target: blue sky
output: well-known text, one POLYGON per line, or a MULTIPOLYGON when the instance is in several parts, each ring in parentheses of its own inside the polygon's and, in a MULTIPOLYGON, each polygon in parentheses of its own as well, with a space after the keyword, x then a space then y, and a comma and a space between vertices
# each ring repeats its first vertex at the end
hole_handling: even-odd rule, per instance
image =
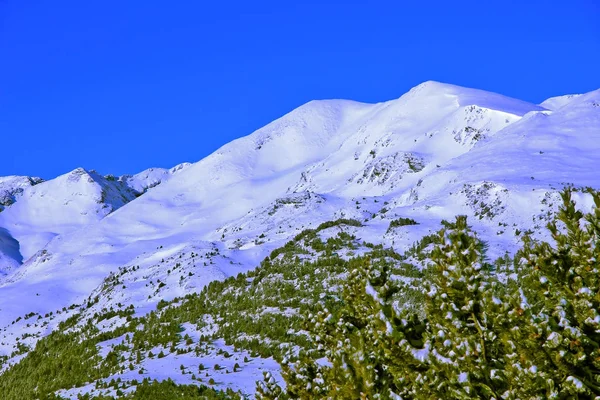
POLYGON ((91 1, 1 0, 0 11, 0 175, 33 175, 51 178, 80 166, 107 174, 134 173, 151 166, 169 167, 181 162, 199 160, 227 142, 247 134, 311 99, 344 98, 373 103, 398 97, 412 87, 429 79, 484 89, 538 103, 553 95, 584 92, 600 88, 600 7, 595 0, 547 1, 299 1, 208 2, 198 1, 91 1))

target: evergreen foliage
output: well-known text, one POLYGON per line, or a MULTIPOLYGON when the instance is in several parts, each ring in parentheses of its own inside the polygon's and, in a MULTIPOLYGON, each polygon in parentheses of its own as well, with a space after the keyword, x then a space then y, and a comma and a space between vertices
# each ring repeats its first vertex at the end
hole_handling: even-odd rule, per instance
POLYGON ((78 396, 78 400, 113 400, 117 399, 130 400, 228 400, 233 400, 242 399, 239 395, 230 390, 225 392, 215 390, 203 385, 181 385, 177 384, 170 379, 162 381, 144 379, 136 388, 136 390, 126 394, 122 393, 115 397, 111 396, 94 396, 87 394, 78 396))
MULTIPOLYGON (((522 292, 513 291, 513 301, 516 306, 512 312, 517 320, 515 334, 520 352, 514 355, 514 362, 511 371, 523 388, 543 387, 542 396, 550 398, 600 398, 600 194, 592 190, 587 191, 592 195, 595 206, 590 213, 585 214, 577 208, 571 197, 571 189, 562 192, 563 204, 559 211, 556 219, 547 225, 554 244, 532 240, 526 235, 523 248, 516 256, 518 279, 522 284, 522 292), (520 324, 521 320, 526 320, 527 324, 520 324)), ((528 395, 536 390, 516 391, 517 395, 528 395)))
POLYGON ((390 222, 387 232, 389 232, 395 228, 397 227, 414 225, 418 225, 418 222, 411 218, 406 218, 400 217, 402 218, 395 219, 390 222))
POLYGON ((473 399, 575 399, 600 398, 600 278, 598 274, 600 255, 600 197, 597 192, 591 192, 595 202, 592 212, 584 215, 572 201, 570 189, 562 192, 563 202, 556 220, 547 225, 554 243, 536 241, 526 236, 513 266, 500 261, 496 272, 484 267, 484 247, 467 225, 466 217, 460 216, 452 223, 446 223, 434 239, 430 265, 427 272, 424 318, 394 301, 394 294, 403 291, 402 285, 391 277, 388 267, 368 260, 350 272, 342 292, 342 306, 332 311, 320 303, 317 312, 305 314, 306 325, 319 351, 303 351, 294 363, 284 359, 282 366, 286 387, 285 393, 268 379, 257 384, 259 399, 310 398, 344 399, 473 399))

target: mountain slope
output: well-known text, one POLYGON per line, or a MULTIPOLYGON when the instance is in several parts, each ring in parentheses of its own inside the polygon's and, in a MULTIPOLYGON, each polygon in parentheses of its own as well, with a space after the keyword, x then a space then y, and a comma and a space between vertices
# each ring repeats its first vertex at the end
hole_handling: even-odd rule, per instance
MULTIPOLYGON (((5 177, 0 177, 0 213, 7 207, 15 203, 21 196, 25 189, 43 182, 42 178, 19 176, 9 176, 5 177)), ((22 262, 22 258, 18 241, 16 241, 6 229, 0 227, 0 275, 19 266, 22 262)))
POLYGON ((79 168, 55 179, 27 187, 19 194, 18 200, 0 214, 0 226, 4 227, 20 245, 20 253, 23 259, 28 259, 41 249, 53 238, 59 235, 68 233, 79 227, 101 219, 109 213, 120 207, 135 198, 135 192, 123 184, 109 180, 93 172, 79 168))
POLYGON ((7 271, 21 264, 43 248, 52 238, 88 225, 99 220, 119 208, 188 167, 190 163, 183 163, 169 169, 151 168, 134 175, 127 175, 117 178, 111 175, 101 176, 95 171, 89 171, 79 168, 66 174, 45 182, 39 178, 13 176, 0 178, 0 211, 11 205, 0 218, 0 224, 3 228, 3 242, 0 242, 0 252, 3 261, 0 265, 0 271, 7 271), (44 183, 35 189, 30 187, 44 183))
POLYGON ((14 176, 9 176, 5 177, 0 177, 0 212, 6 207, 14 203, 17 199, 24 189, 42 182, 44 181, 40 178, 36 177, 14 176))
POLYGON ((549 110, 553 110, 554 111, 562 107, 570 102, 572 100, 582 95, 580 94, 575 94, 571 95, 567 95, 552 97, 546 100, 539 105, 549 110))
POLYGON ((119 177, 119 181, 123 181, 131 188, 139 193, 143 193, 150 189, 167 180, 174 174, 175 174, 191 165, 190 163, 183 163, 169 169, 159 168, 150 168, 134 175, 124 175, 119 177))

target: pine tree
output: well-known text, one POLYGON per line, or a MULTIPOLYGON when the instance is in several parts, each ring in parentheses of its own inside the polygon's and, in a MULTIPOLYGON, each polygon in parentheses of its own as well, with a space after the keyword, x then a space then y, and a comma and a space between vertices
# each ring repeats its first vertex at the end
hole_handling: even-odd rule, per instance
POLYGON ((425 360, 428 364, 427 371, 419 376, 415 394, 423 398, 431 397, 460 399, 481 398, 499 398, 505 387, 505 382, 501 373, 503 366, 504 345, 499 339, 500 331, 498 326, 494 326, 495 316, 502 311, 504 304, 490 276, 484 273, 484 260, 481 253, 481 243, 467 225, 466 216, 458 216, 455 223, 445 223, 446 227, 438 233, 437 243, 431 255, 432 263, 429 273, 431 280, 427 288, 427 299, 425 311, 427 316, 427 331, 425 348, 429 351, 425 360))
MULTIPOLYGON (((411 355, 400 350, 398 346, 401 341, 418 342, 418 325, 413 318, 409 321, 399 318, 391 298, 400 289, 389 278, 389 264, 373 265, 368 261, 362 263, 353 263, 347 282, 342 293, 342 306, 336 310, 330 310, 325 307, 308 316, 308 329, 312 334, 318 351, 302 351, 296 363, 290 363, 285 360, 282 364, 282 374, 286 382, 287 395, 291 398, 310 399, 318 398, 327 399, 386 399, 398 394, 405 385, 397 386, 420 365, 411 355), (409 332, 408 338, 403 332, 409 332)), ((262 395, 258 398, 270 399, 275 398, 262 395)))
POLYGON ((526 238, 523 249, 517 253, 519 279, 522 283, 522 298, 526 301, 521 305, 531 322, 521 330, 518 339, 521 344, 521 359, 532 361, 518 369, 530 372, 515 392, 532 392, 534 387, 543 385, 547 398, 587 398, 600 396, 600 194, 589 190, 596 206, 587 215, 577 209, 572 197, 572 191, 568 189, 561 193, 563 201, 556 220, 547 225, 555 245, 526 238))
POLYGON ((260 400, 284 400, 288 398, 281 388, 269 372, 263 372, 263 381, 257 382, 257 388, 256 398, 260 400))

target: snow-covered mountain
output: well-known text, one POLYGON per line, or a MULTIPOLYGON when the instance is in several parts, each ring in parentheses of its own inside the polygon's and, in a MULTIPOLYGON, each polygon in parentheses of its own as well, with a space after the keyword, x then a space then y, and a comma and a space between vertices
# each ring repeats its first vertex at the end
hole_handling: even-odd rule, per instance
POLYGON ((8 176, 6 177, 0 177, 0 212, 6 207, 14 203, 18 195, 22 193, 24 189, 35 185, 44 181, 42 179, 37 177, 15 176, 8 176))
MULTIPOLYGON (((489 92, 427 81, 397 99, 372 105, 342 100, 311 101, 253 133, 232 142, 195 164, 182 164, 170 170, 150 169, 133 176, 106 177, 81 169, 43 183, 24 185, 0 211, 0 269, 10 273, 0 279, 0 329, 4 329, 0 353, 11 353, 22 325, 10 323, 31 312, 43 314, 86 301, 92 293, 102 293, 104 278, 124 267, 136 266, 101 303, 102 307, 133 304, 138 315, 153 309, 159 301, 199 291, 205 284, 255 268, 266 256, 302 230, 336 218, 354 218, 365 223, 355 233, 368 242, 384 244, 400 252, 421 237, 437 229, 440 221, 464 213, 489 244, 492 258, 514 250, 519 240, 515 232, 529 229, 539 233, 557 200, 557 190, 566 185, 600 187, 600 89, 583 95, 556 97, 536 105, 489 92), (421 224, 413 228, 388 232, 389 221, 399 217, 412 217, 421 224), (201 269, 192 258, 195 253, 211 261, 201 269), (150 282, 163 282, 158 291, 150 282)), ((43 337, 57 325, 57 321, 35 332, 43 337)), ((35 344, 34 334, 26 342, 35 344)), ((581 194, 580 202, 590 201, 581 194)))
POLYGON ((51 180, 44 182, 41 178, 16 176, 0 177, 0 212, 10 205, 0 216, 1 237, 0 246, 0 256, 3 261, 0 265, 0 273, 8 271, 43 249, 52 238, 62 235, 100 220, 117 209, 186 168, 191 163, 183 163, 169 169, 159 168, 151 168, 134 175, 125 175, 117 178, 111 175, 101 176, 96 171, 79 168, 51 180))
MULTIPOLYGON (((28 188, 44 181, 41 178, 21 176, 9 176, 5 177, 0 177, 0 213, 8 206, 12 205, 27 187, 28 188)), ((22 263, 22 256, 19 250, 19 242, 14 239, 4 228, 0 228, 0 273, 18 266, 22 263)))
POLYGON ((134 175, 124 175, 119 177, 119 181, 123 181, 130 187, 139 193, 143 193, 148 190, 169 179, 175 174, 183 170, 192 164, 190 163, 181 163, 169 169, 161 168, 150 168, 134 175))
MULTIPOLYGON (((12 203, 0 215, 0 224, 19 244, 17 259, 28 259, 43 248, 53 237, 66 234, 78 228, 99 220, 136 197, 136 192, 124 183, 102 177, 94 172, 78 168, 69 173, 45 182, 41 182, 35 178, 22 178, 16 181, 21 182, 20 186, 12 191, 12 203)), ((3 264, 0 270, 7 270, 3 264)), ((1 246, 0 252, 4 253, 1 246)))

